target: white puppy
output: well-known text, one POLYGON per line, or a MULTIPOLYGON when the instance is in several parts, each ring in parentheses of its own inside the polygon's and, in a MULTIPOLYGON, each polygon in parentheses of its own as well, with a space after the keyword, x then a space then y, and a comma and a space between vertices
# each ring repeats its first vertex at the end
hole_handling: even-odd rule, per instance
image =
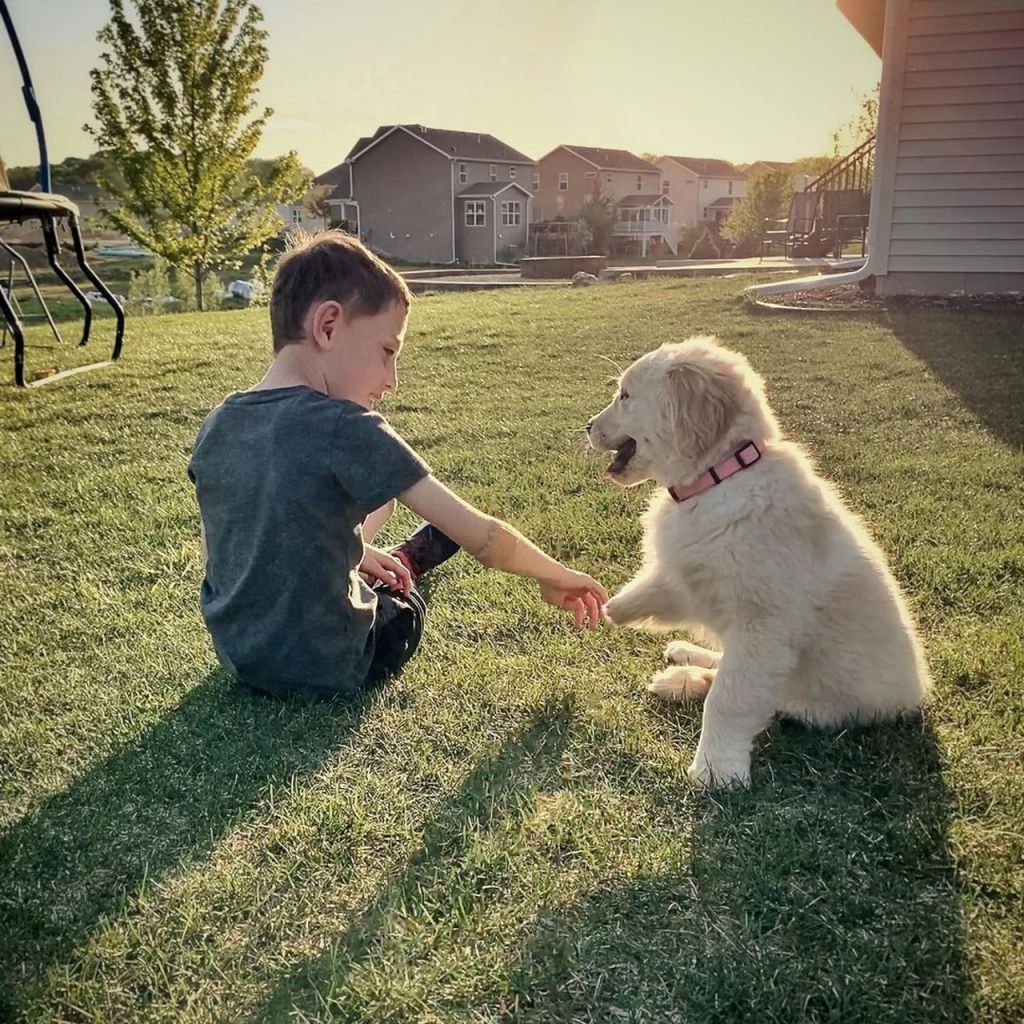
POLYGON ((660 485, 645 516, 644 563, 640 573, 608 602, 607 615, 615 623, 650 628, 704 627, 722 640, 722 654, 679 641, 668 646, 666 656, 673 665, 653 678, 650 690, 670 700, 706 697, 701 735, 689 775, 705 785, 748 783, 752 742, 778 712, 823 726, 891 718, 919 707, 930 687, 929 674, 907 606, 879 548, 798 446, 785 440, 764 395, 763 383, 743 356, 722 347, 712 337, 698 337, 651 352, 626 369, 614 400, 587 425, 592 448, 617 452, 606 474, 624 487, 652 478, 660 485))

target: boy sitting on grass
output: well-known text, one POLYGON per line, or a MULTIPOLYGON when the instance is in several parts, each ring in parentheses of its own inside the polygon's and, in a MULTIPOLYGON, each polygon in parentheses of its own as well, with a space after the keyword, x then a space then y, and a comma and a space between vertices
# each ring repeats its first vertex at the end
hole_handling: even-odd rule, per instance
POLYGON ((548 557, 512 527, 475 509, 451 492, 373 408, 384 394, 397 390, 397 361, 403 345, 411 296, 401 277, 351 236, 333 230, 299 239, 278 263, 269 305, 275 357, 264 378, 250 390, 230 395, 202 423, 188 469, 200 505, 205 573, 200 606, 220 662, 244 685, 276 696, 349 697, 397 672, 414 653, 423 630, 425 606, 414 586, 416 579, 462 547, 485 565, 537 579, 543 600, 572 613, 577 627, 598 625, 608 594, 595 580, 548 557), (370 545, 374 535, 393 510, 395 498, 427 522, 390 554, 370 545))

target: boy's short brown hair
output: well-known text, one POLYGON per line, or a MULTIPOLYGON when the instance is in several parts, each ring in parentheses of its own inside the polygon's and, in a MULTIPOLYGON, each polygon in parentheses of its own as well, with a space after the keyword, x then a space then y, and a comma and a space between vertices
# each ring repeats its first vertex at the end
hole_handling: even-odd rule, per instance
POLYGON ((342 304, 346 318, 375 315, 393 303, 400 302, 408 308, 411 302, 411 294, 405 282, 395 270, 375 255, 357 239, 338 229, 314 233, 300 232, 289 235, 287 251, 279 259, 271 290, 270 315, 274 352, 302 340, 303 320, 312 305, 333 300, 342 304))

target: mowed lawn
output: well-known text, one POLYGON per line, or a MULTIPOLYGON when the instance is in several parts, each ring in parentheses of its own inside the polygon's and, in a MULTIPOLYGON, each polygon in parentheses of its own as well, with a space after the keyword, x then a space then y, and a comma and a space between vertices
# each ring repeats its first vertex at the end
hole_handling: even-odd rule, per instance
POLYGON ((270 348, 264 311, 131 320, 123 364, 26 393, 0 385, 0 979, 0 1020, 48 1021, 659 1022, 1019 1022, 1024 1015, 1024 324, 1000 313, 910 309, 883 315, 781 316, 750 311, 739 296, 742 281, 674 281, 575 289, 427 296, 416 300, 398 393, 385 412, 453 488, 615 589, 635 571, 646 487, 623 492, 601 481, 604 459, 584 452, 578 427, 607 400, 612 369, 664 341, 712 331, 750 356, 789 434, 805 443, 882 543, 921 623, 938 689, 923 722, 822 735, 781 723, 757 742, 751 790, 706 796, 685 778, 700 726, 699 707, 657 704, 644 693, 666 639, 607 628, 581 635, 539 600, 533 583, 482 569, 463 555, 431 577, 429 634, 404 676, 357 707, 275 704, 235 690, 217 666, 197 610, 200 564, 197 509, 184 471, 197 425, 216 401, 259 378, 270 348))

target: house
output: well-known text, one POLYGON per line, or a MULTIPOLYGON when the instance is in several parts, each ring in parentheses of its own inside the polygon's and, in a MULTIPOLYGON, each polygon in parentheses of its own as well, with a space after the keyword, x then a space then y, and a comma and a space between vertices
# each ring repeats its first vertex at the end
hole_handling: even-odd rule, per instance
POLYGON ((748 180, 760 173, 771 170, 789 170, 792 166, 791 162, 764 160, 758 160, 748 164, 740 164, 736 166, 745 173, 748 180))
POLYGON ((670 226, 671 200, 661 196, 661 177, 658 167, 628 151, 561 144, 538 161, 534 208, 534 219, 540 221, 577 217, 587 198, 603 192, 613 200, 616 216, 612 242, 612 250, 646 256, 650 247, 665 244, 674 252, 676 248, 676 237, 670 226))
POLYGON ((673 202, 673 223, 678 231, 702 224, 715 224, 725 219, 731 210, 733 199, 745 196, 746 174, 727 160, 678 156, 663 156, 657 164, 662 176, 661 189, 673 202))
POLYGON ((304 195, 290 203, 277 205, 276 212, 282 223, 282 233, 297 230, 316 232, 327 228, 330 218, 325 199, 331 190, 324 185, 314 185, 304 195))
POLYGON ((873 275, 879 294, 1024 291, 1024 0, 837 0, 837 7, 882 59, 878 126, 868 232, 868 258, 861 276, 873 275))
POLYGON ((342 222, 368 245, 389 258, 406 262, 445 264, 489 264, 513 261, 526 250, 535 162, 492 135, 432 128, 416 124, 380 126, 373 135, 359 139, 343 162, 315 179, 315 184, 328 187, 332 223, 342 222))

